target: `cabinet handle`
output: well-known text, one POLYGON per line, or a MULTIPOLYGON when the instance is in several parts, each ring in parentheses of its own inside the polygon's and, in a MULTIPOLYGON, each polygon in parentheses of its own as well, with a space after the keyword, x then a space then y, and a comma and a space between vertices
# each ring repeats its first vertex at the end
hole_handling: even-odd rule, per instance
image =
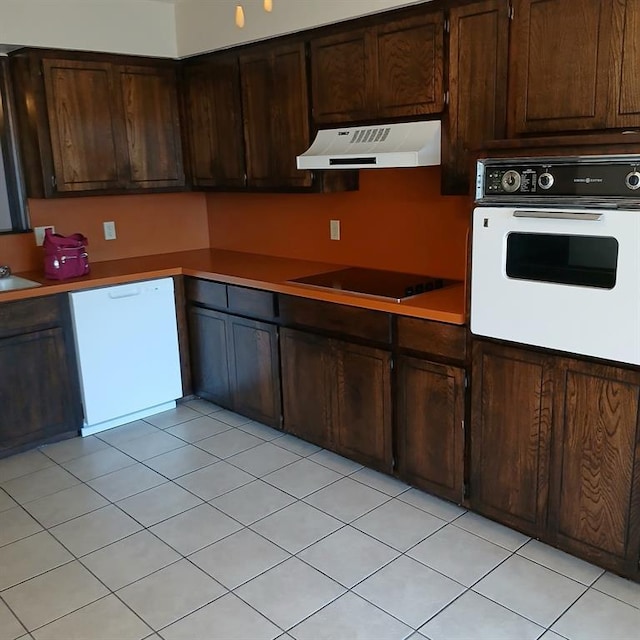
POLYGON ((51 175, 51 184, 53 188, 56 188, 57 184, 56 178, 55 175, 51 175))

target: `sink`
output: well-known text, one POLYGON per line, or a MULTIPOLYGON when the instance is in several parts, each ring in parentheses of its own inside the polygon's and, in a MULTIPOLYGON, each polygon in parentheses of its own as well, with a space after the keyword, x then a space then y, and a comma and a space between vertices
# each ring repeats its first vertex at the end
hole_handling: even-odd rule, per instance
POLYGON ((5 291, 11 291, 37 287, 42 286, 41 283, 17 276, 12 276, 0 278, 0 292, 5 291))

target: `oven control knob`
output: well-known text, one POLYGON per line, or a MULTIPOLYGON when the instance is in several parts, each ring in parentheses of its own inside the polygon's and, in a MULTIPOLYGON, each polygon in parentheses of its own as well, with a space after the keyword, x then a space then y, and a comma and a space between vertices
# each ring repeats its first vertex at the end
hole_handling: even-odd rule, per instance
POLYGON ((506 192, 511 193, 515 192, 520 188, 521 184, 521 176, 517 171, 513 170, 508 170, 503 174, 501 182, 502 187, 506 192))
POLYGON ((640 172, 634 171, 627 174, 625 181, 628 188, 632 190, 636 190, 640 188, 640 172))
POLYGON ((538 179, 538 185, 544 190, 548 190, 553 186, 554 182, 554 178, 552 174, 545 172, 540 175, 538 179))

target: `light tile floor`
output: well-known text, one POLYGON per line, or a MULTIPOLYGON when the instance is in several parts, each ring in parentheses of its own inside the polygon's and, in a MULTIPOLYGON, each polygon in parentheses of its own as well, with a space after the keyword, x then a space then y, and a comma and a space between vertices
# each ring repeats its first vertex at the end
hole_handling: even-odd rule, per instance
POLYGON ((69 440, 0 461, 0 639, 33 638, 37 640, 234 639, 432 639, 638 639, 640 635, 640 585, 622 579, 525 536, 319 448, 196 399, 173 410, 83 439, 69 440))

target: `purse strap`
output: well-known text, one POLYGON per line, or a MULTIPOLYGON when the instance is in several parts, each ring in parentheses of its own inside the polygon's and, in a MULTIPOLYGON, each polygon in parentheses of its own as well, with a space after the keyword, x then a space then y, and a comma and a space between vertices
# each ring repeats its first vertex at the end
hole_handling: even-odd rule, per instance
POLYGON ((88 245, 88 241, 86 237, 80 233, 76 233, 66 236, 59 234, 53 233, 49 227, 45 231, 44 243, 51 244, 57 247, 67 247, 71 248, 78 247, 82 245, 88 245))

